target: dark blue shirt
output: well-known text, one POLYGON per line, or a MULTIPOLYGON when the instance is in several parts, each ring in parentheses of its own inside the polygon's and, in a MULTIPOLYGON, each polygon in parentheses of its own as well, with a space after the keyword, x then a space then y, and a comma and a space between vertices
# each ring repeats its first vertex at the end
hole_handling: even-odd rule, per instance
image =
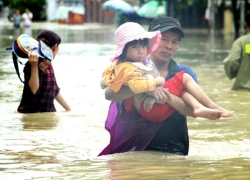
MULTIPOLYGON (((145 150, 152 150, 171 153, 176 154, 183 155, 187 155, 189 150, 189 138, 186 117, 176 111, 175 113, 174 113, 164 121, 161 124, 158 130, 155 135, 152 139, 147 146, 145 150)), ((176 73, 184 70, 187 73, 198 83, 197 77, 195 73, 189 66, 185 65, 178 65, 175 61, 171 59, 169 63, 169 72, 167 77, 166 80, 170 79, 176 73)))

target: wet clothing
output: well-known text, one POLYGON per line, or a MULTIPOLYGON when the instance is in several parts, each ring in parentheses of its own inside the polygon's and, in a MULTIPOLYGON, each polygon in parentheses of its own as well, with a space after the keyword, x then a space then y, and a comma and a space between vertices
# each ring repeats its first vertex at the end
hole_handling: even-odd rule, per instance
POLYGON ((234 90, 250 90, 250 32, 246 35, 242 36, 236 40, 233 44, 230 52, 228 56, 223 61, 226 74, 227 75, 229 79, 235 79, 235 81, 232 88, 234 90))
POLYGON ((53 67, 51 66, 45 71, 44 72, 39 69, 39 86, 38 90, 35 95, 32 93, 28 83, 31 76, 31 66, 29 62, 28 61, 25 65, 24 70, 24 76, 25 76, 23 93, 22 95, 22 99, 18 108, 17 111, 21 113, 26 113, 47 112, 55 112, 56 110, 54 104, 54 100, 58 93, 59 93, 60 89, 57 84, 54 72, 53 67))
POLYGON ((118 92, 122 86, 123 85, 129 86, 129 87, 135 94, 144 92, 153 91, 156 89, 156 83, 154 79, 156 76, 155 72, 141 63, 139 63, 124 62, 116 65, 110 65, 104 70, 103 75, 105 82, 114 92, 118 92))
MULTIPOLYGON (((152 122, 161 122, 168 118, 168 117, 176 111, 173 107, 166 103, 164 104, 159 104, 155 103, 152 108, 148 112, 144 110, 142 103, 141 104, 139 112, 143 118, 144 118, 152 122)), ((186 92, 183 82, 183 75, 185 72, 186 71, 182 71, 177 73, 173 76, 173 77, 165 82, 164 87, 168 89, 170 93, 180 97, 186 92)), ((127 111, 133 110, 133 97, 132 97, 127 100, 125 100, 125 106, 127 111)))
MULTIPOLYGON (((135 94, 151 91, 155 91, 156 87, 155 77, 157 77, 155 71, 141 63, 136 62, 130 63, 132 62, 124 62, 116 65, 110 65, 104 70, 103 75, 104 80, 107 85, 115 92, 119 91, 123 85, 128 86, 135 94)), ((172 114, 176 110, 166 103, 164 104, 159 104, 155 103, 151 110, 149 112, 145 111, 141 104, 140 109, 139 113, 143 116, 142 117, 152 122, 162 122, 172 114)), ((184 88, 183 81, 183 73, 186 71, 182 71, 177 73, 170 79, 165 82, 164 87, 169 89, 169 92, 175 95, 180 97, 186 92, 184 88)), ((133 105, 133 96, 125 101, 125 106, 127 111, 134 110, 133 105)))
MULTIPOLYGON (((109 154, 125 152, 130 151, 135 151, 152 150, 165 152, 186 155, 188 154, 189 146, 188 128, 187 127, 186 117, 177 112, 175 112, 169 117, 164 121, 160 123, 154 123, 144 119, 137 111, 131 111, 127 112, 125 109, 124 102, 125 101, 117 102, 112 101, 109 108, 108 115, 106 120, 105 125, 106 130, 110 133, 110 142, 107 147, 103 149, 103 151, 98 155, 105 155, 109 154)), ((165 79, 167 80, 174 76, 176 73, 184 70, 193 77, 196 82, 197 82, 196 74, 192 71, 190 67, 183 65, 177 65, 174 60, 170 60, 169 65, 169 70, 168 77, 165 79)), ((145 61, 145 65, 156 70, 159 75, 159 73, 151 60, 148 57, 145 61)))

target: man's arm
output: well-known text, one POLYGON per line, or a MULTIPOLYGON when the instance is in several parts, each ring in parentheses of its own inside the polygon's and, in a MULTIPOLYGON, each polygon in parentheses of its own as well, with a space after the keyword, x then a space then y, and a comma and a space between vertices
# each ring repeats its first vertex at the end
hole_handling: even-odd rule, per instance
MULTIPOLYGON (((193 111, 193 109, 186 104, 183 100, 182 98, 170 93, 170 92, 167 91, 164 93, 168 94, 165 102, 163 103, 166 103, 173 107, 175 110, 184 115, 187 116, 195 117, 193 111)), ((154 97, 149 95, 143 94, 145 95, 139 96, 135 96, 134 101, 135 108, 139 111, 140 110, 140 106, 143 105, 144 110, 148 112, 153 106, 156 101, 154 97)))
MULTIPOLYGON (((128 86, 122 86, 120 90, 116 93, 110 88, 109 87, 105 88, 105 98, 106 100, 115 101, 121 101, 129 98, 136 95, 128 86)), ((167 99, 171 97, 167 96, 169 95, 169 92, 162 86, 157 86, 155 90, 155 91, 150 92, 146 92, 148 95, 153 96, 156 100, 156 102, 161 104, 166 102, 167 99)))
MULTIPOLYGON (((186 116, 188 116, 195 117, 193 111, 193 109, 188 106, 183 100, 183 99, 175 95, 168 92, 169 94, 167 99, 165 103, 169 104, 171 106, 180 113, 186 116)), ((143 105, 144 110, 148 112, 153 106, 153 105, 156 101, 154 98, 154 97, 144 94, 143 96, 135 96, 134 101, 135 108, 139 111, 140 110, 140 106, 143 105), (144 102, 143 103, 143 104, 140 103, 144 102)), ((163 111, 162 113, 164 113, 163 111)))
POLYGON ((106 83, 104 79, 101 79, 100 84, 101 88, 104 89, 107 87, 106 83))
POLYGON ((225 72, 229 79, 232 79, 236 77, 239 67, 240 67, 241 53, 242 50, 241 45, 238 41, 235 41, 228 56, 223 61, 225 72))
POLYGON ((116 93, 109 87, 106 87, 105 90, 105 98, 106 100, 115 101, 121 101, 129 98, 135 95, 135 93, 131 91, 129 87, 127 86, 122 86, 120 90, 116 93))

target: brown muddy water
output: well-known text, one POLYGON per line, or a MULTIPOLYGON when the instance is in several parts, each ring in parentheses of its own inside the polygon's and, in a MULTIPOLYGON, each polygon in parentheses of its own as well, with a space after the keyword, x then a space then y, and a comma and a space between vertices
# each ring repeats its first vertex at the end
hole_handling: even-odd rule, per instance
MULTIPOLYGON (((109 62, 109 58, 115 50, 114 37, 115 27, 96 24, 85 24, 81 26, 70 26, 51 23, 34 23, 32 29, 25 31, 35 37, 41 29, 50 29, 56 31, 63 39, 59 52, 53 63, 58 83, 65 98, 72 107, 72 112, 66 112, 56 103, 57 113, 17 114, 16 110, 20 100, 23 87, 17 76, 12 62, 11 54, 4 49, 11 46, 16 36, 23 32, 22 30, 13 30, 11 23, 1 23, 0 50, 0 164, 0 179, 82 179, 86 180, 99 179, 107 180, 140 179, 164 180, 169 179, 250 179, 250 92, 231 91, 232 82, 225 77, 222 61, 226 56, 233 41, 233 34, 222 35, 216 34, 212 36, 205 31, 186 31, 186 36, 181 42, 181 47, 175 58, 178 62, 190 65, 197 74, 201 86, 213 101, 226 108, 235 111, 235 116, 229 119, 213 121, 202 119, 188 118, 188 123, 190 139, 190 148, 188 156, 179 156, 157 152, 131 152, 100 157, 96 155, 108 144, 109 135, 104 129, 104 123, 108 108, 109 102, 104 99, 104 93, 99 86, 102 71, 109 62)), ((20 66, 21 71, 24 66, 20 66)))

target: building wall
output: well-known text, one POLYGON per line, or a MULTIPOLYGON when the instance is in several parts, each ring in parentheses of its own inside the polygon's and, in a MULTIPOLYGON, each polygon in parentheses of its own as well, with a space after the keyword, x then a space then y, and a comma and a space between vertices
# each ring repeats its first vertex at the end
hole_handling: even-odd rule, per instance
POLYGON ((58 7, 57 0, 46 0, 46 6, 47 4, 46 8, 47 6, 46 11, 47 17, 47 21, 55 21, 56 19, 56 12, 58 7))
POLYGON ((114 23, 114 19, 115 13, 114 11, 110 11, 104 10, 102 8, 102 4, 107 0, 83 0, 85 9, 85 22, 92 23, 92 22, 108 24, 112 24, 114 23))

